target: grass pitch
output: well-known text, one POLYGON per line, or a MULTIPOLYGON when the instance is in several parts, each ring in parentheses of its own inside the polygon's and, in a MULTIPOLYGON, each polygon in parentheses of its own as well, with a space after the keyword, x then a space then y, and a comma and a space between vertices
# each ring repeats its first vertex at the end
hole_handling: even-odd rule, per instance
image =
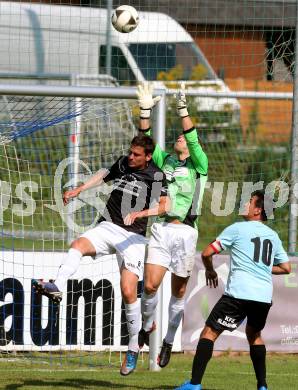
MULTIPOLYGON (((113 354, 113 362, 108 365, 99 363, 102 359, 102 353, 87 359, 62 360, 50 358, 44 354, 37 358, 4 355, 0 360, 0 389, 7 390, 19 389, 26 390, 53 390, 89 389, 152 390, 173 389, 179 385, 185 380, 190 378, 192 359, 192 355, 173 354, 170 365, 159 372, 148 372, 148 355, 144 354, 140 360, 136 372, 127 377, 119 376, 119 354, 113 354)), ((254 374, 249 356, 245 355, 233 356, 227 354, 213 358, 208 365, 203 382, 203 390, 223 390, 256 389, 256 384, 254 374)), ((267 361, 267 375, 269 390, 293 390, 298 389, 298 375, 297 371, 298 355, 285 355, 269 354, 267 361)))

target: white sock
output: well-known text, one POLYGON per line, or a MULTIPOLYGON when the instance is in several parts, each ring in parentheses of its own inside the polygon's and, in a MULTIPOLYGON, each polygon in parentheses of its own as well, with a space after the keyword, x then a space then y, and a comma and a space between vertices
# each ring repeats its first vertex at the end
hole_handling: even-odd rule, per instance
POLYGON ((168 328, 167 333, 165 337, 165 341, 169 344, 173 344, 176 332, 180 324, 184 311, 184 297, 182 298, 177 298, 172 295, 170 299, 168 310, 169 319, 168 320, 168 328))
POLYGON ((127 322, 127 326, 129 335, 129 340, 128 349, 137 352, 139 351, 138 340, 138 335, 140 328, 140 304, 139 300, 138 300, 133 303, 129 304, 125 304, 125 309, 127 322))
POLYGON ((158 298, 156 293, 149 295, 148 295, 144 292, 143 292, 141 300, 141 309, 143 320, 143 324, 142 326, 145 331, 149 331, 152 327, 153 322, 155 313, 155 310, 158 302, 158 298))
POLYGON ((63 291, 66 283, 69 278, 76 272, 79 267, 80 262, 82 257, 82 253, 78 250, 76 249, 70 248, 68 252, 68 254, 63 264, 59 268, 57 276, 55 280, 55 283, 59 290, 59 291, 63 291))

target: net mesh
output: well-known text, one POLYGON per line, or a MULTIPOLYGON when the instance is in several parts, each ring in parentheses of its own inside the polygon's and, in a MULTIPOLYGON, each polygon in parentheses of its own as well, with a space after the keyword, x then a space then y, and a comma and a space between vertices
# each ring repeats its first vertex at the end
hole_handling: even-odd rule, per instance
MULTIPOLYGON (((2 111, 4 118, 11 117, 11 122, 2 120, 1 129, 8 142, 0 144, 1 175, 1 215, 2 279, 1 283, 2 301, 0 312, 2 334, 1 351, 52 351, 45 359, 56 361, 65 359, 68 350, 68 362, 72 359, 92 363, 93 356, 101 357, 100 364, 109 364, 113 361, 112 354, 96 354, 100 350, 122 350, 127 344, 127 332, 120 290, 118 263, 113 256, 102 259, 85 258, 80 267, 81 271, 68 283, 67 292, 59 308, 32 293, 31 279, 49 279, 54 278, 71 241, 84 231, 96 224, 107 196, 106 191, 88 192, 65 208, 62 204, 62 193, 68 188, 73 188, 100 169, 110 167, 120 155, 127 154, 132 137, 137 133, 132 118, 132 110, 135 103, 117 99, 75 98, 20 96, 3 97, 6 110, 2 111), (94 352, 84 358, 84 351, 94 352)), ((80 85, 114 86, 110 80, 103 82, 81 80, 80 85)))

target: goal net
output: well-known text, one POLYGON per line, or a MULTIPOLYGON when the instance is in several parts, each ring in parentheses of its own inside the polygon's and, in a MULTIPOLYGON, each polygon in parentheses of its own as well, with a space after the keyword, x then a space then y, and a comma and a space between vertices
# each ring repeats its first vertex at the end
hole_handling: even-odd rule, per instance
MULTIPOLYGON (((136 133, 131 111, 136 103, 123 99, 34 96, 18 96, 9 95, 1 97, 0 187, 1 267, 0 347, 2 352, 17 351, 50 351, 54 353, 44 358, 55 359, 54 351, 60 351, 59 360, 65 356, 65 351, 73 351, 67 358, 84 358, 83 351, 120 351, 126 348, 128 336, 120 290, 118 264, 113 255, 100 259, 84 258, 77 274, 68 282, 62 303, 58 306, 35 294, 32 289, 32 279, 54 279, 71 241, 84 231, 96 224, 103 210, 110 189, 107 185, 93 191, 88 191, 67 206, 62 204, 62 194, 66 189, 73 188, 85 181, 99 169, 110 167, 120 155, 127 154, 131 140, 136 133)), ((114 79, 110 77, 76 78, 77 86, 116 86, 114 79)), ((112 356, 102 353, 100 363, 109 362, 112 356)), ((94 359, 91 353, 87 359, 94 359)))

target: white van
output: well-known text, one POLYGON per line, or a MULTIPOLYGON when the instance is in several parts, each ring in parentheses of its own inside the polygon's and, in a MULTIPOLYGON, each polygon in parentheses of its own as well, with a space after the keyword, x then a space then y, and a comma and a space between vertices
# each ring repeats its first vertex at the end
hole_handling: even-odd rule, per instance
MULTIPOLYGON (((106 73, 106 53, 107 13, 106 9, 82 7, 10 2, 0 2, 0 83, 2 74, 9 72, 40 75, 47 74, 80 74, 93 75, 106 73)), ((170 17, 162 13, 139 12, 140 20, 139 25, 136 30, 128 34, 119 33, 111 26, 111 73, 120 83, 135 85, 138 81, 149 80, 156 81, 162 72, 166 72, 179 64, 183 66, 183 79, 189 80, 191 72, 194 66, 201 64, 205 70, 204 79, 188 85, 206 91, 229 91, 228 87, 218 78, 208 62, 190 35, 185 31, 183 27, 170 17)), ((199 111, 232 112, 231 123, 239 122, 240 105, 236 99, 228 98, 215 99, 209 98, 201 98, 196 100, 199 111)))

